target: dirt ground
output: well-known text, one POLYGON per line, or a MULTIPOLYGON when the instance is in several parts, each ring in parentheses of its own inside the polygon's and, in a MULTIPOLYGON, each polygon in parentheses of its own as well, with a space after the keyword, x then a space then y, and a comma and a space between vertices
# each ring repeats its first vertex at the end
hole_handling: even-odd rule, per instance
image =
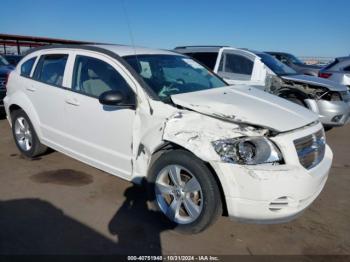
POLYGON ((290 223, 275 225, 263 225, 241 224, 222 217, 209 230, 197 235, 181 235, 159 221, 160 214, 148 209, 142 188, 74 160, 57 152, 52 152, 32 161, 22 158, 14 144, 9 126, 3 118, 0 122, 0 254, 168 254, 256 254, 350 254, 350 126, 331 130, 327 135, 327 140, 333 150, 335 157, 329 179, 321 195, 301 217, 290 223))

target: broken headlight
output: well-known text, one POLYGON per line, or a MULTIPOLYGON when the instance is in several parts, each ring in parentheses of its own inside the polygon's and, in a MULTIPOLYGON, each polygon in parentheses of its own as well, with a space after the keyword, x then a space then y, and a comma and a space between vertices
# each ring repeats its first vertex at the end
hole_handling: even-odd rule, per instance
POLYGON ((282 162, 282 155, 279 149, 274 145, 272 141, 264 137, 239 137, 241 138, 219 140, 212 142, 213 147, 220 157, 222 161, 230 163, 239 164, 251 165, 267 163, 278 163, 282 162))

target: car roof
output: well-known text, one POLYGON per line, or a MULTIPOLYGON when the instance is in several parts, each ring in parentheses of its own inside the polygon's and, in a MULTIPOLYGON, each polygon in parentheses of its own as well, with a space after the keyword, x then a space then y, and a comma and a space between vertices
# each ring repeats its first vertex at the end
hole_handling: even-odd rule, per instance
POLYGON ((288 55, 291 53, 284 52, 270 51, 264 51, 264 53, 273 54, 283 54, 288 55))
POLYGON ((91 45, 93 46, 105 49, 106 50, 110 51, 120 56, 140 55, 155 54, 174 55, 177 53, 171 51, 160 49, 154 49, 142 47, 135 47, 123 45, 91 45))
POLYGON ((211 45, 206 46, 202 45, 198 45, 200 46, 179 46, 174 48, 174 49, 176 52, 185 53, 189 53, 206 52, 219 52, 221 48, 228 47, 230 46, 209 46, 211 45))
POLYGON ((337 57, 336 59, 340 62, 345 61, 350 59, 350 56, 345 56, 347 57, 337 57))
POLYGON ((44 50, 67 49, 80 50, 78 49, 85 50, 90 50, 99 52, 106 52, 113 53, 121 57, 133 55, 146 55, 150 54, 169 55, 179 55, 176 53, 171 51, 159 49, 155 49, 140 47, 135 47, 124 45, 118 45, 110 44, 112 45, 103 44, 105 45, 99 44, 95 45, 56 45, 39 47, 39 48, 32 49, 26 54, 28 55, 35 52, 44 50))

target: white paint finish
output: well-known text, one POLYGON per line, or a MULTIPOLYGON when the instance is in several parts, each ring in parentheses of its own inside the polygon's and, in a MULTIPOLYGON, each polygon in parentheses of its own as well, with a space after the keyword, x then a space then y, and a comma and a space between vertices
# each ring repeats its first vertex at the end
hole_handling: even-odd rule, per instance
MULTIPOLYGON (((102 166, 104 170, 112 170, 113 174, 129 179, 131 178, 132 168, 132 149, 133 127, 135 113, 135 109, 125 108, 104 106, 100 104, 98 98, 96 98, 74 92, 66 92, 64 99, 65 124, 66 142, 66 148, 70 151, 76 154, 81 154, 81 158, 91 158, 98 162, 102 166)), ((95 52, 83 51, 75 51, 74 56, 79 55, 98 59, 112 65, 116 72, 120 73, 127 82, 132 90, 136 89, 133 83, 123 71, 121 65, 110 58, 95 52)), ((75 59, 72 59, 68 67, 70 70, 69 78, 70 82, 66 84, 71 85, 75 59)))
POLYGON ((284 133, 272 138, 271 138, 281 150, 286 161, 286 165, 271 165, 247 166, 235 165, 214 161, 210 162, 217 174, 224 189, 229 212, 230 216, 241 221, 262 223, 283 222, 291 220, 296 215, 300 214, 307 206, 311 204, 321 191, 327 179, 329 171, 331 167, 333 155, 329 147, 327 146, 324 160, 318 165, 310 170, 307 170, 300 165, 296 152, 290 148, 294 148, 293 141, 298 138, 313 134, 322 128, 321 123, 307 128, 300 129, 296 131, 284 133), (294 200, 294 204, 287 207, 281 211, 273 212, 269 210, 269 203, 278 198, 286 196, 294 200))
POLYGON ((225 47, 220 49, 214 70, 214 72, 223 78, 228 83, 232 85, 250 85, 265 86, 265 80, 267 72, 265 65, 261 62, 260 58, 253 53, 248 51, 234 48, 225 47), (219 71, 220 62, 225 54, 233 54, 244 57, 252 61, 253 65, 253 70, 250 79, 245 79, 247 80, 240 79, 233 77, 228 77, 220 72, 219 71))
POLYGON ((210 115, 224 118, 227 120, 238 123, 246 123, 271 128, 278 131, 283 132, 298 128, 306 125, 317 120, 318 116, 306 109, 290 102, 286 100, 259 90, 255 88, 248 88, 245 86, 235 86, 195 92, 173 95, 172 99, 174 103, 198 112, 210 115))
POLYGON ((117 54, 120 56, 140 55, 145 54, 151 54, 170 55, 175 55, 176 53, 171 51, 165 50, 153 49, 134 46, 136 47, 121 45, 92 45, 94 46, 102 48, 106 50, 108 50, 117 54))
MULTIPOLYGON (((174 102, 192 110, 180 109, 174 106, 150 99, 128 71, 112 58, 97 52, 59 49, 70 53, 64 80, 65 89, 49 87, 45 88, 38 82, 21 77, 18 69, 10 75, 8 96, 4 100, 7 113, 11 104, 16 104, 24 109, 31 119, 41 141, 51 147, 88 164, 128 180, 139 182, 142 177, 146 176, 154 153, 165 143, 170 142, 187 149, 201 159, 211 164, 220 180, 228 206, 230 216, 242 219, 275 222, 288 218, 302 211, 306 206, 280 213, 272 213, 265 206, 271 198, 287 193, 301 200, 311 196, 307 203, 311 203, 322 187, 328 172, 332 159, 331 150, 327 148, 325 159, 317 166, 310 170, 306 170, 299 164, 293 144, 293 140, 313 133, 321 128, 320 124, 304 127, 317 119, 315 115, 282 99, 254 89, 240 86, 231 87, 172 96, 174 102), (69 89, 71 84, 74 56, 79 53, 104 59, 122 74, 136 94, 138 103, 136 111, 129 109, 121 109, 105 110, 96 99, 71 92, 69 89), (243 166, 223 163, 212 147, 211 142, 220 139, 244 136, 268 136, 268 128, 287 132, 270 138, 281 149, 286 165, 269 165, 243 166), (41 97, 35 98, 25 90, 27 85, 33 85, 40 93, 41 97), (65 104, 66 99, 72 99, 77 105, 65 104), (265 126, 266 128, 253 127, 249 124, 265 126), (57 101, 51 100, 54 95, 57 101)), ((107 49, 123 55, 133 54, 134 48, 114 46, 107 49)), ((156 50, 139 49, 138 53, 147 53, 158 54, 156 50)), ((48 52, 55 53, 55 50, 44 50, 30 55, 34 56, 48 52)), ((165 50, 158 53, 163 55, 165 50)))

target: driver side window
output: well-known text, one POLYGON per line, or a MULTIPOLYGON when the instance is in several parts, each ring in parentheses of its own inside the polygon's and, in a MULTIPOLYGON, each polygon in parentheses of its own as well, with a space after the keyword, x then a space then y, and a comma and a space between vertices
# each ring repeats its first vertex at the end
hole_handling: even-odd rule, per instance
POLYGON ((131 102, 133 95, 131 89, 123 77, 109 64, 101 60, 92 57, 82 56, 77 55, 75 63, 73 74, 72 90, 93 97, 97 98, 104 92, 113 90, 121 92, 127 99, 127 101, 131 102))

